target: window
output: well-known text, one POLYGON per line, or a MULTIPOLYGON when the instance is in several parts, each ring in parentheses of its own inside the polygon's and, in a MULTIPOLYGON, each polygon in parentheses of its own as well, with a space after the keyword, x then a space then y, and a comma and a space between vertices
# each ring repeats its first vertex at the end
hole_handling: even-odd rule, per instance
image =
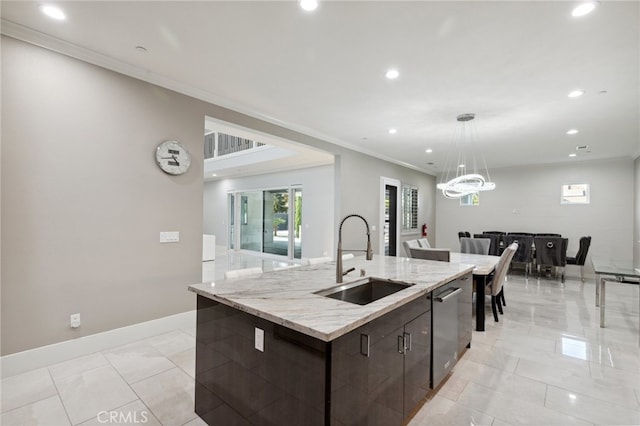
POLYGON ((566 184, 562 185, 561 192, 561 204, 590 204, 589 188, 589 184, 566 184))
POLYGON ((479 193, 473 193, 464 196, 460 198, 460 205, 463 206, 475 206, 479 205, 479 193))
POLYGON ((418 188, 410 185, 403 185, 402 190, 402 227, 403 231, 418 231, 418 188))

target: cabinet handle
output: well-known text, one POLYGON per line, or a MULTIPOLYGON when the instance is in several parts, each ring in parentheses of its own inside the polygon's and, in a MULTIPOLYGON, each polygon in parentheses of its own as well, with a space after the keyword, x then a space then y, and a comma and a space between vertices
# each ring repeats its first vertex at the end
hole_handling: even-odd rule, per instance
POLYGON ((468 275, 467 277, 460 278, 459 280, 461 281, 465 281, 469 279, 468 275))
POLYGON ((405 347, 404 336, 397 336, 398 341, 397 342, 397 347, 398 351, 400 354, 404 354, 405 352, 405 347))
POLYGON ((405 332, 403 334, 403 338, 405 341, 405 351, 411 351, 412 349, 411 337, 411 333, 405 332))
POLYGON ((362 356, 369 357, 370 355, 370 340, 369 335, 364 334, 360 334, 360 352, 362 356))
POLYGON ((461 292, 462 292, 462 289, 460 288, 451 288, 452 291, 448 292, 450 293, 443 297, 441 297, 439 296, 434 299, 435 301, 440 302, 444 302, 448 299, 461 292))

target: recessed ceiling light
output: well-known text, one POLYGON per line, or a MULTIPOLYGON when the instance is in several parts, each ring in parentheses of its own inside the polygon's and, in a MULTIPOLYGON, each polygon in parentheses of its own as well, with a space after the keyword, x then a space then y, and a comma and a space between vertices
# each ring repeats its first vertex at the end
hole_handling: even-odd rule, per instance
POLYGON ((466 166, 463 164, 459 164, 458 168, 459 166, 459 168, 463 168, 466 166))
POLYGON ((574 153, 572 153, 567 156, 571 157, 575 157, 578 155, 574 153))
POLYGON ((585 92, 582 90, 573 90, 575 91, 571 91, 568 95, 569 98, 574 98, 582 96, 585 92))
POLYGON ((425 152, 427 153, 431 153, 434 151, 431 149, 426 149, 425 152))
POLYGON ((571 129, 566 132, 567 135, 573 135, 578 133, 579 131, 576 129, 571 129))
POLYGON ((395 134, 397 133, 397 129, 393 128, 390 128, 388 131, 389 134, 395 134))
POLYGON ((597 2, 593 1, 591 2, 586 2, 581 4, 577 6, 572 10, 571 15, 574 17, 580 17, 586 15, 590 13, 596 8, 597 4, 597 2))
POLYGON ((218 175, 215 173, 214 173, 210 176, 215 177, 218 175))
POLYGON ((58 7, 53 5, 47 4, 42 4, 38 6, 38 7, 42 13, 53 19, 58 20, 65 20, 66 16, 62 10, 58 7))
POLYGON ((299 4, 302 9, 308 11, 313 11, 317 9, 318 5, 318 1, 316 0, 300 0, 299 4))
POLYGON ((387 79, 395 79, 399 77, 399 71, 395 69, 391 69, 387 71, 385 75, 387 79))

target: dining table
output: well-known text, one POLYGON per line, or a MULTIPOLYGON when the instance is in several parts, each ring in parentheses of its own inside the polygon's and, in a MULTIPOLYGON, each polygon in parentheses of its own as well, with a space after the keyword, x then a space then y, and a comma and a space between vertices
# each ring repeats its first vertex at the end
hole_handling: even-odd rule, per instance
POLYGON ((472 271, 474 281, 479 285, 476 285, 476 331, 485 331, 485 287, 497 265, 500 259, 500 256, 451 252, 450 255, 450 262, 457 263, 463 263, 475 265, 472 271))
MULTIPOLYGON (((591 259, 596 279, 595 302, 596 307, 599 307, 600 321, 600 327, 605 329, 605 306, 606 282, 636 285, 640 285, 640 268, 635 268, 631 261, 617 260, 604 257, 592 257, 591 259)), ((639 314, 639 337, 640 335, 640 312, 639 314)), ((640 294, 638 298, 640 309, 640 294)))

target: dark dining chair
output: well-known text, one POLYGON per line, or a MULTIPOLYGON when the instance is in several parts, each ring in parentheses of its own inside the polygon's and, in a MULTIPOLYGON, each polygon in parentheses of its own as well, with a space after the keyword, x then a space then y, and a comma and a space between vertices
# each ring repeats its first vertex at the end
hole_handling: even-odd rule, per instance
POLYGON ((462 238, 467 238, 471 237, 471 234, 469 232, 465 231, 461 231, 457 233, 459 234, 458 235, 459 239, 462 238))
POLYGON ((503 237, 506 245, 510 245, 514 242, 518 244, 518 248, 511 262, 511 267, 515 264, 523 264, 525 269, 525 278, 528 278, 529 273, 531 272, 533 261, 532 251, 533 247, 534 237, 530 235, 510 233, 503 237))
POLYGON ((524 232, 508 232, 507 236, 508 235, 519 235, 532 236, 532 238, 535 234, 534 233, 524 232))
POLYGON ((580 266, 580 273, 582 282, 584 282, 584 266, 591 241, 591 236, 584 236, 580 238, 578 251, 575 257, 566 257, 566 263, 580 266))
POLYGON ((533 235, 535 236, 544 237, 559 237, 563 236, 561 234, 553 233, 537 233, 533 235))
POLYGON ((487 238, 475 238, 461 237, 460 240, 460 249, 461 253, 477 254, 488 255, 491 243, 491 239, 487 238))
POLYGON ((489 255, 500 256, 502 251, 501 248, 502 235, 498 234, 490 234, 485 233, 481 234, 474 234, 474 238, 486 238, 490 239, 489 255))
POLYGON ((566 254, 568 242, 568 238, 554 237, 535 237, 534 241, 536 253, 536 258, 538 273, 538 277, 540 277, 542 269, 550 268, 554 268, 554 274, 557 278, 558 272, 558 268, 562 268, 561 273, 561 280, 564 284, 565 278, 564 270, 567 263, 566 254))

